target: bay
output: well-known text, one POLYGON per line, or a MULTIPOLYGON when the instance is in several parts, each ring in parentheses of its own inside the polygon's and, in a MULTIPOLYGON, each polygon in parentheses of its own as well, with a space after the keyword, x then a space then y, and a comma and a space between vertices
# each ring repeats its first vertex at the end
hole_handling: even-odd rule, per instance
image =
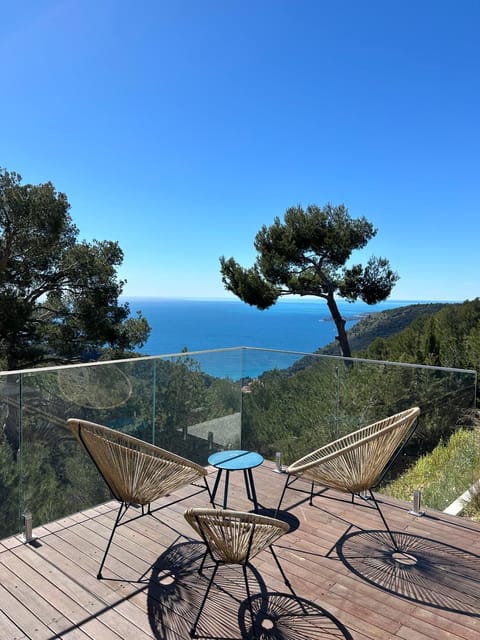
MULTIPOLYGON (((282 365, 287 360, 286 367, 299 357, 298 353, 311 353, 334 340, 337 332, 325 302, 320 300, 282 300, 268 310, 261 311, 238 300, 175 299, 157 298, 133 298, 126 299, 134 316, 139 309, 151 325, 151 334, 146 344, 139 350, 142 355, 155 355, 178 354, 185 348, 190 352, 237 347, 251 347, 260 349, 296 352, 292 357, 282 356, 282 365)), ((370 313, 412 304, 419 301, 388 301, 371 306, 362 302, 350 303, 339 301, 338 305, 349 329, 364 316, 370 313)), ((277 364, 279 356, 264 354, 255 358, 250 354, 248 365, 238 363, 233 353, 229 368, 230 372, 243 369, 242 377, 253 377, 277 364)), ((207 356, 203 357, 204 369, 215 376, 225 368, 225 355, 221 364, 212 355, 209 360, 207 356)), ((240 377, 233 372, 232 377, 240 377)))

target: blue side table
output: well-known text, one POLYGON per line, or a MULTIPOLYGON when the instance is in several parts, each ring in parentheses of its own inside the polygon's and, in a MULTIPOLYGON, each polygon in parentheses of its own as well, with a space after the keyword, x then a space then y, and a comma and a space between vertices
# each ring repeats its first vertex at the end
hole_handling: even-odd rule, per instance
POLYGON ((255 512, 258 510, 258 503, 253 478, 252 469, 262 464, 264 459, 259 453, 242 450, 224 450, 210 455, 208 459, 208 463, 218 469, 218 471, 211 498, 211 502, 213 506, 222 473, 225 469, 226 473, 224 493, 223 508, 227 508, 227 503, 230 471, 242 470, 244 474, 245 485, 248 499, 254 503, 255 512))

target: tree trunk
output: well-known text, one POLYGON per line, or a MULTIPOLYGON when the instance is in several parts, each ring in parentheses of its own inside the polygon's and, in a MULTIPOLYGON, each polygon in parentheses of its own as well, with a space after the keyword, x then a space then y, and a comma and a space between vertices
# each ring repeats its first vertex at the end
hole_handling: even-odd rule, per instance
POLYGON ((351 351, 345 327, 346 322, 341 315, 335 300, 333 294, 329 294, 327 298, 327 305, 336 326, 338 334, 336 337, 339 343, 341 351, 343 357, 350 358, 351 356, 351 351))

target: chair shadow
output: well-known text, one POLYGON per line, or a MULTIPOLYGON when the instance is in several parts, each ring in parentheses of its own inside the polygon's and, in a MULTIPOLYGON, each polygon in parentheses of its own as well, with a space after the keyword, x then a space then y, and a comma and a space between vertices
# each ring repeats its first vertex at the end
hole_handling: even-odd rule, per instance
POLYGON ((480 556, 442 542, 402 532, 394 532, 401 553, 395 552, 387 532, 377 530, 346 533, 337 543, 335 548, 339 558, 353 573, 369 583, 408 600, 436 608, 480 618, 480 556))
MULTIPOLYGON (((165 551, 154 564, 148 585, 147 598, 149 621, 154 637, 158 640, 186 640, 200 608, 212 569, 207 560, 203 576, 198 571, 205 549, 204 544, 198 540, 174 545, 165 551)), ((311 638, 343 638, 350 640, 351 636, 341 623, 325 610, 313 603, 288 593, 268 592, 265 584, 256 568, 248 564, 248 580, 252 596, 251 600, 254 613, 257 637, 266 640, 281 640, 311 638)), ((219 568, 197 627, 198 637, 219 640, 245 639, 254 638, 241 566, 227 565, 219 568)))
MULTIPOLYGON (((213 569, 207 558, 202 576, 198 572, 205 550, 205 544, 199 541, 191 541, 174 545, 165 551, 154 564, 148 585, 147 602, 150 625, 155 638, 163 640, 186 640, 199 610, 213 569)), ((239 637, 237 618, 240 606, 245 597, 245 585, 240 566, 224 566, 219 569, 203 611, 196 631, 200 637, 214 638, 224 640, 239 637)), ((265 586, 255 568, 249 565, 249 582, 253 593, 265 590, 265 586)))

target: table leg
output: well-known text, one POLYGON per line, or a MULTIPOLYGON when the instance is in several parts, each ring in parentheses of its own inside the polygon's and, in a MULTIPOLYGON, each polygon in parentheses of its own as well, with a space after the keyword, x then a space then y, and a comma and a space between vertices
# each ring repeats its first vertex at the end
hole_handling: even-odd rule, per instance
POLYGON ((229 475, 230 471, 228 470, 226 470, 225 482, 224 495, 223 508, 226 509, 227 507, 228 488, 229 482, 229 475))
POLYGON ((247 499, 251 501, 253 501, 252 495, 250 489, 250 479, 248 475, 247 474, 247 469, 244 469, 243 472, 245 485, 246 489, 247 499))
POLYGON ((254 505, 254 510, 258 512, 258 504, 255 487, 253 478, 252 469, 244 470, 244 474, 247 494, 249 500, 253 501, 254 505))

